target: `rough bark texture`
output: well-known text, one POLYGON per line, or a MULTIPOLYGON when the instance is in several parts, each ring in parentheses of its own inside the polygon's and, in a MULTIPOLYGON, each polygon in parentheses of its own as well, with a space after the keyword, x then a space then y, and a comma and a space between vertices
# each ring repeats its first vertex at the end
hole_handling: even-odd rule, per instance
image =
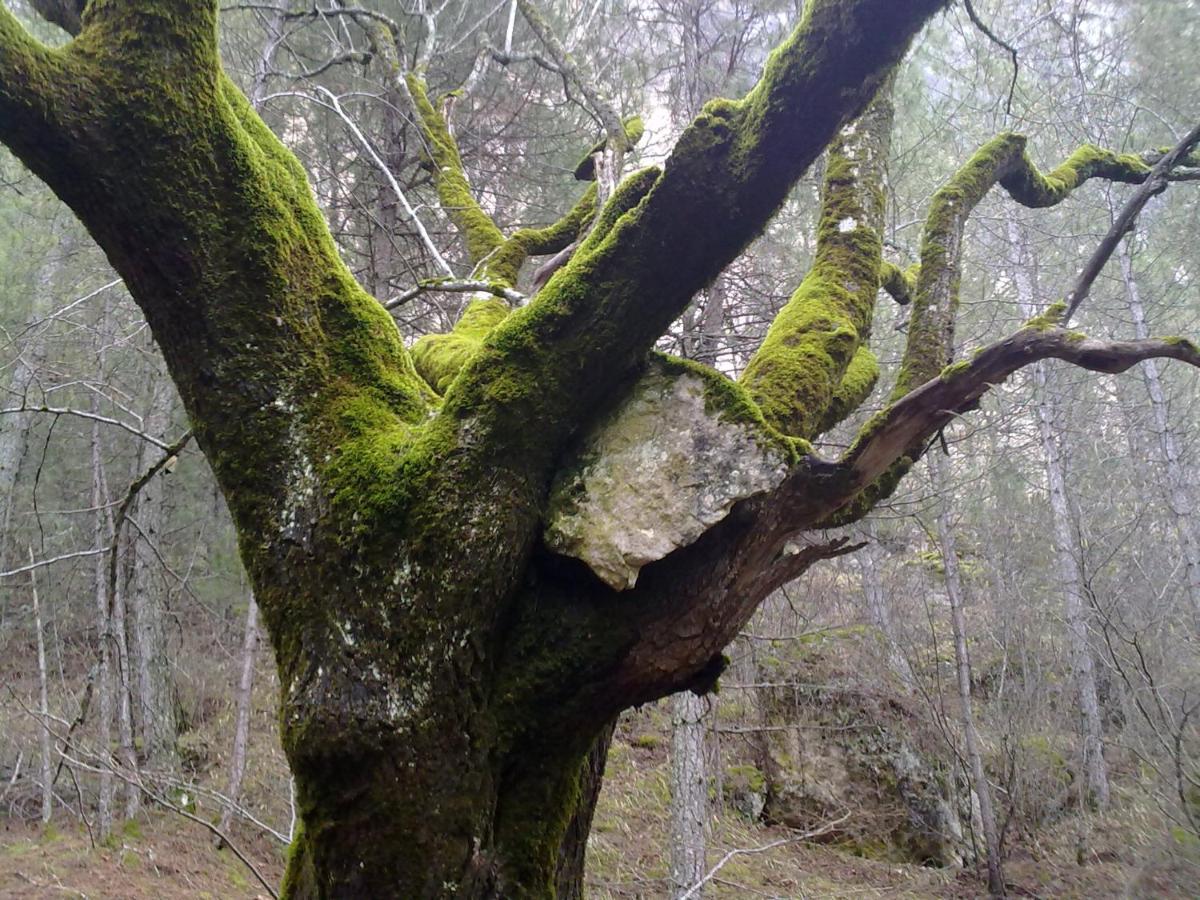
POLYGON ((708 803, 708 791, 704 751, 704 739, 707 728, 703 718, 708 705, 704 699, 689 691, 683 691, 672 697, 670 896, 675 899, 686 895, 698 898, 703 896, 702 889, 688 894, 692 887, 700 882, 706 871, 706 839, 708 803))

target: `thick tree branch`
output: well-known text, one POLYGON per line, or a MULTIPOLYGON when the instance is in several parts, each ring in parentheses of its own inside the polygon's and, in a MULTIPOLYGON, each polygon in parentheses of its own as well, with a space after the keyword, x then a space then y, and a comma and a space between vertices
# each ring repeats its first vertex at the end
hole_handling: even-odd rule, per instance
POLYGON ((908 466, 920 456, 928 439, 957 416, 975 407, 985 393, 1021 368, 1040 359, 1056 358, 1093 371, 1116 374, 1148 358, 1172 358, 1200 367, 1200 349, 1190 340, 1175 338, 1122 341, 1103 341, 1059 327, 1064 310, 1060 303, 1044 316, 1035 319, 1013 334, 976 352, 971 360, 948 366, 940 375, 906 394, 869 421, 839 464, 849 479, 847 486, 852 494, 862 489, 900 462, 908 466))
POLYGON ((32 155, 39 153, 39 145, 49 136, 55 102, 54 78, 61 66, 62 54, 46 47, 33 38, 2 1, 0 0, 0 140, 18 152, 32 155))
MULTIPOLYGON (((773 54, 758 85, 741 101, 712 101, 682 135, 660 176, 634 206, 618 216, 601 241, 586 240, 567 265, 556 273, 528 306, 503 323, 473 358, 446 398, 441 415, 453 419, 470 418, 483 447, 505 456, 507 446, 521 447, 522 458, 540 469, 556 457, 563 442, 638 362, 694 295, 744 249, 782 202, 795 179, 812 163, 844 123, 860 114, 924 22, 946 4, 940 0, 923 0, 902 4, 880 0, 814 0, 794 34, 773 54), (521 434, 533 431, 542 437, 542 449, 527 454, 521 434), (519 433, 504 424, 522 422, 519 433)), ((627 203, 626 192, 620 187, 607 207, 627 203)))
POLYGON ((870 393, 879 374, 875 357, 866 347, 878 293, 881 262, 885 165, 889 156, 893 112, 890 78, 861 118, 846 126, 829 147, 813 266, 771 325, 760 348, 751 358, 740 379, 770 424, 789 436, 811 439, 843 417, 850 401, 860 402, 870 393), (836 405, 833 399, 845 377, 851 378, 836 405))

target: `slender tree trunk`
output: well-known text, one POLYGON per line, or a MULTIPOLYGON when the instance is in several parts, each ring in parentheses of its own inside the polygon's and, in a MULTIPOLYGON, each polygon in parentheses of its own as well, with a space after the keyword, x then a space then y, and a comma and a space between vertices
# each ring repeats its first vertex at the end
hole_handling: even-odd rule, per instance
MULTIPOLYGON (((136 502, 136 527, 129 531, 132 560, 128 599, 130 653, 134 661, 133 690, 136 701, 134 721, 140 735, 143 757, 151 768, 172 768, 176 759, 176 724, 175 695, 166 628, 165 592, 156 582, 158 543, 164 527, 166 483, 162 476, 150 480, 139 491, 136 502)), ((165 376, 155 380, 142 426, 148 434, 161 439, 167 435, 174 392, 165 376)), ((136 478, 157 461, 162 451, 144 443, 137 462, 136 478)))
POLYGON ((993 799, 983 760, 982 746, 975 722, 971 692, 971 670, 963 611, 965 595, 959 568, 954 534, 951 521, 947 463, 938 452, 929 455, 935 490, 938 496, 937 530, 944 568, 946 593, 950 605, 957 676, 957 689, 962 726, 973 791, 978 807, 980 825, 985 840, 988 889, 990 897, 1004 897, 1005 889, 1001 863, 999 835, 995 819, 993 799))
MULTIPOLYGON (((113 817, 112 807, 114 794, 113 776, 109 767, 112 749, 113 691, 111 664, 110 620, 108 607, 106 558, 99 554, 95 559, 93 569, 97 624, 97 664, 98 722, 97 739, 102 762, 99 777, 97 821, 98 834, 102 841, 111 833, 113 817)), ((93 532, 96 547, 107 546, 111 538, 110 514, 106 506, 108 499, 103 487, 104 481, 102 450, 99 422, 93 422, 91 432, 92 498, 95 520, 93 532)), ((93 399, 93 412, 97 405, 93 399)))
POLYGON ((672 898, 681 897, 705 875, 706 867, 707 784, 704 761, 705 714, 707 707, 705 700, 690 691, 682 691, 672 696, 671 815, 670 892, 672 898))
MULTIPOLYGON (((30 586, 35 625, 38 666, 40 727, 39 732, 42 795, 41 804, 41 820, 44 825, 50 822, 53 808, 53 794, 51 748, 51 740, 48 692, 48 677, 44 641, 43 623, 36 579, 36 570, 30 569, 30 586)), ((28 552, 30 565, 34 563, 35 559, 32 546, 28 552)))
MULTIPOLYGON (((29 395, 45 354, 45 327, 38 327, 41 315, 53 293, 56 275, 62 264, 63 255, 69 251, 70 242, 64 239, 63 247, 50 255, 38 271, 34 287, 33 311, 27 322, 29 337, 14 360, 6 391, 0 395, 0 408, 24 406, 31 402, 29 395)), ((14 413, 0 416, 0 569, 4 568, 9 553, 15 560, 20 552, 12 535, 11 526, 16 499, 16 488, 21 462, 25 455, 30 429, 34 423, 33 414, 14 413)), ((0 632, 4 629, 6 603, 0 609, 0 632)))
POLYGON ((137 814, 140 804, 140 793, 135 784, 138 768, 132 712, 132 692, 135 674, 131 671, 131 657, 128 650, 127 620, 123 579, 117 578, 113 594, 109 599, 110 607, 108 638, 115 651, 117 666, 116 677, 118 740, 117 761, 125 776, 123 817, 128 820, 137 814))
MULTIPOLYGON (((1200 536, 1197 532, 1195 509, 1189 491, 1190 485, 1183 464, 1177 438, 1170 424, 1168 405, 1157 362, 1151 359, 1141 362, 1140 367, 1153 414, 1153 427, 1166 473, 1166 497, 1179 540, 1186 586, 1193 614, 1200 622, 1200 536)), ((1145 313, 1128 247, 1123 243, 1118 252, 1127 299, 1137 339, 1148 337, 1145 313)))
POLYGON ((879 569, 881 554, 876 525, 872 520, 867 520, 862 527, 870 543, 856 554, 860 569, 864 594, 867 602, 867 609, 871 622, 879 632, 885 644, 889 668, 909 692, 916 687, 913 671, 898 642, 892 618, 890 605, 879 569))
POLYGON ((242 649, 240 678, 238 682, 235 731, 230 774, 227 790, 228 803, 221 817, 219 830, 226 832, 230 825, 241 793, 241 785, 245 770, 247 741, 252 700, 255 655, 258 644, 258 608, 252 593, 249 598, 242 649))
MULTIPOLYGON (((1081 757, 1090 803, 1101 809, 1109 803, 1109 788, 1106 765, 1103 754, 1103 729, 1093 659, 1088 638, 1088 604, 1084 593, 1082 574, 1074 553, 1077 542, 1073 534, 1061 442, 1056 430, 1057 411, 1055 407, 1052 374, 1046 362, 1037 362, 1032 369, 1038 396, 1037 419, 1047 478, 1055 553, 1060 585, 1063 591, 1067 642, 1081 725, 1081 757)), ((1015 223, 1009 222, 1010 241, 1018 253, 1018 260, 1012 271, 1022 314, 1029 317, 1036 313, 1036 290, 1029 273, 1021 263, 1024 247, 1023 236, 1015 223)))

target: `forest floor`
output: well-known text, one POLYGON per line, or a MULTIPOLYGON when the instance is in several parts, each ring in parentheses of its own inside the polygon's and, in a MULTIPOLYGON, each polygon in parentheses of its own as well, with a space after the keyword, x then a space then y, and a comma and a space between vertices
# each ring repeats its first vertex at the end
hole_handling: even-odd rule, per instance
MULTIPOLYGON (((0 898, 181 898, 269 898, 250 870, 227 849, 219 851, 203 827, 170 812, 150 810, 119 831, 104 845, 93 848, 86 829, 63 818, 46 829, 0 817, 0 898)), ((713 818, 708 854, 710 868, 725 860, 706 887, 706 898, 831 898, 968 898, 985 896, 984 885, 972 870, 938 869, 856 857, 832 847, 794 841, 786 829, 763 826, 728 811, 713 818)), ((590 844, 588 896, 597 900, 666 897, 668 817, 668 735, 661 712, 650 709, 627 716, 615 742, 590 844)), ((1125 828, 1130 823, 1095 823, 1084 864, 1076 863, 1076 829, 1061 828, 1057 843, 1049 840, 1035 848, 1018 848, 1006 866, 1011 896, 1048 898, 1196 898, 1195 881, 1166 855, 1133 848, 1125 828)), ((282 876, 284 848, 279 841, 239 826, 239 846, 272 884, 282 876)), ((215 816, 215 810, 201 809, 197 814, 215 816)))

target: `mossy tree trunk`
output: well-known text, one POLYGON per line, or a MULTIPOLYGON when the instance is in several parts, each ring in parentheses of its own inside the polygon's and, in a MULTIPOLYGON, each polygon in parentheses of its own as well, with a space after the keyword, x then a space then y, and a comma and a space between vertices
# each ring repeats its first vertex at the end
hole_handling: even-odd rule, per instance
MULTIPOLYGON (((1189 342, 1079 340, 1052 326, 1023 330, 947 378, 932 378, 890 404, 841 461, 821 460, 803 441, 866 396, 860 369, 879 270, 879 241, 867 216, 829 234, 826 280, 836 285, 825 315, 780 326, 815 334, 792 391, 804 408, 782 402, 770 419, 790 469, 778 488, 747 499, 693 543, 642 569, 634 589, 617 591, 540 541, 550 486, 570 441, 629 388, 655 341, 698 291, 744 249, 841 127, 862 112, 923 24, 946 0, 815 0, 746 98, 709 103, 684 133, 663 169, 637 172, 617 187, 566 265, 521 309, 481 308, 423 379, 385 309, 352 279, 323 223, 302 170, 220 68, 212 0, 92 0, 67 27, 78 34, 60 50, 42 46, 0 5, 0 138, 77 213, 123 278, 147 318, 232 514, 281 677, 281 738, 295 777, 301 826, 283 884, 286 896, 578 896, 582 854, 610 723, 621 709, 716 679, 724 648, 767 593, 843 546, 796 541, 796 534, 852 507, 887 473, 919 455, 930 434, 1022 364, 1050 354, 1112 372, 1155 354, 1200 362, 1189 342)), ((557 227, 521 239, 464 219, 465 237, 493 280, 514 279, 525 257, 563 240, 557 227)), ((763 398, 786 397, 781 372, 761 361, 763 398)), ((761 424, 763 415, 744 389, 727 382, 721 389, 761 424)), ((462 189, 452 178, 439 186, 462 211, 462 189)), ((454 147, 437 147, 454 170, 454 147)), ((582 199, 574 228, 590 215, 582 199)), ((406 80, 420 105, 421 82, 406 80)))

